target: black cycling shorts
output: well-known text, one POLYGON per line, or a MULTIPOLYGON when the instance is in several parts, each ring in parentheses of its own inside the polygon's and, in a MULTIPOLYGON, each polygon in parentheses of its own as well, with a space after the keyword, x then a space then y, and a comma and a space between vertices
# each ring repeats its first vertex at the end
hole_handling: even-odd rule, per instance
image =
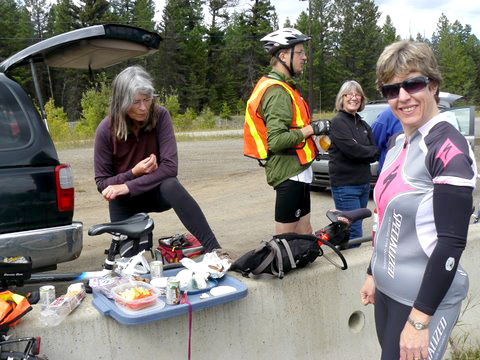
POLYGON ((276 189, 275 220, 280 223, 291 223, 299 221, 300 218, 310 213, 311 209, 310 196, 310 184, 291 180, 286 180, 279 185, 276 189))

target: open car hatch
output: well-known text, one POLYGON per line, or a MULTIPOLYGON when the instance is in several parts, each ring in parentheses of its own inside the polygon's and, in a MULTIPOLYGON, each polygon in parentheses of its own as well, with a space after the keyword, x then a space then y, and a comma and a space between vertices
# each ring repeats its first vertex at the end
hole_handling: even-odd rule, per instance
POLYGON ((150 54, 158 50, 161 39, 160 35, 143 29, 124 25, 106 24, 108 25, 97 25, 75 30, 46 39, 28 47, 6 59, 0 65, 0 72, 4 73, 16 67, 38 62, 45 62, 49 67, 95 70, 111 66, 131 58, 150 54))

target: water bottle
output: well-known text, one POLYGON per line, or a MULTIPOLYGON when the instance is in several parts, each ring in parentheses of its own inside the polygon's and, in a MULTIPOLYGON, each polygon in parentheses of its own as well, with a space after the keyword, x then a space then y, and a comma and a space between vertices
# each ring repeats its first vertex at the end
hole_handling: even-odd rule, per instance
POLYGON ((78 306, 85 296, 85 287, 83 283, 78 283, 68 286, 67 293, 57 298, 44 309, 40 314, 40 319, 45 325, 50 326, 57 326, 78 306))
POLYGON ((321 147, 324 151, 328 151, 329 148, 331 144, 331 140, 329 136, 327 135, 322 135, 320 136, 319 137, 319 143, 321 147))

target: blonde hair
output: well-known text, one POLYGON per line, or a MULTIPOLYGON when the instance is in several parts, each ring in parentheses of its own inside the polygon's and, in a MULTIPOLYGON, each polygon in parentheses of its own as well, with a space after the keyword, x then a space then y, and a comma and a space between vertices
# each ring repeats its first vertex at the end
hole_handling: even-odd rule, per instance
POLYGON ((394 77, 398 75, 406 75, 412 72, 419 72, 430 79, 430 84, 437 86, 437 93, 435 97, 438 103, 438 94, 440 85, 442 81, 442 77, 436 59, 432 50, 426 43, 416 42, 407 40, 403 40, 393 43, 385 48, 379 58, 376 65, 376 81, 377 89, 380 90, 382 86, 390 81, 394 77))
POLYGON ((344 95, 349 93, 353 90, 360 94, 362 97, 361 103, 359 108, 358 111, 362 111, 365 107, 366 99, 365 95, 361 86, 359 83, 353 80, 348 80, 343 83, 336 97, 335 108, 336 111, 343 110, 343 97, 344 95))
MULTIPOLYGON (((154 98, 154 89, 151 76, 141 66, 129 66, 117 75, 112 84, 112 97, 110 107, 110 122, 113 134, 119 140, 126 140, 130 129, 132 125, 132 121, 127 116, 128 111, 133 104, 135 96, 142 94, 154 98)), ((154 105, 153 102, 144 128, 148 131, 155 127, 156 123, 156 118, 153 114, 154 105)))

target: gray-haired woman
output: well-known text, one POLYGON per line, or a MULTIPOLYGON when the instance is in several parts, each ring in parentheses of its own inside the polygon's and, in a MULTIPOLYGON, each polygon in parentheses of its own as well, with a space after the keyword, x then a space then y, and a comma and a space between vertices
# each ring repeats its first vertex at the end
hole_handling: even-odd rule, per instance
MULTIPOLYGON (((365 107, 365 97, 362 88, 358 82, 351 80, 345 82, 341 87, 336 98, 336 106, 337 114, 332 120, 330 134, 332 144, 329 149, 330 158, 329 165, 329 171, 332 195, 337 210, 351 210, 366 207, 368 203, 371 176, 370 163, 378 159, 379 152, 375 144, 370 126, 357 114, 365 107)), ((360 220, 352 224, 350 239, 362 237, 362 221, 360 220)))
POLYGON ((94 160, 95 166, 95 180, 98 188, 105 200, 109 201, 109 209, 111 221, 120 221, 140 212, 162 212, 173 208, 180 220, 189 231, 200 240, 206 251, 211 251, 220 247, 199 206, 177 179, 178 165, 177 147, 170 115, 166 109, 154 104, 154 89, 151 77, 144 69, 138 66, 130 66, 118 74, 113 83, 113 91, 109 114, 99 125, 96 132, 94 160))

